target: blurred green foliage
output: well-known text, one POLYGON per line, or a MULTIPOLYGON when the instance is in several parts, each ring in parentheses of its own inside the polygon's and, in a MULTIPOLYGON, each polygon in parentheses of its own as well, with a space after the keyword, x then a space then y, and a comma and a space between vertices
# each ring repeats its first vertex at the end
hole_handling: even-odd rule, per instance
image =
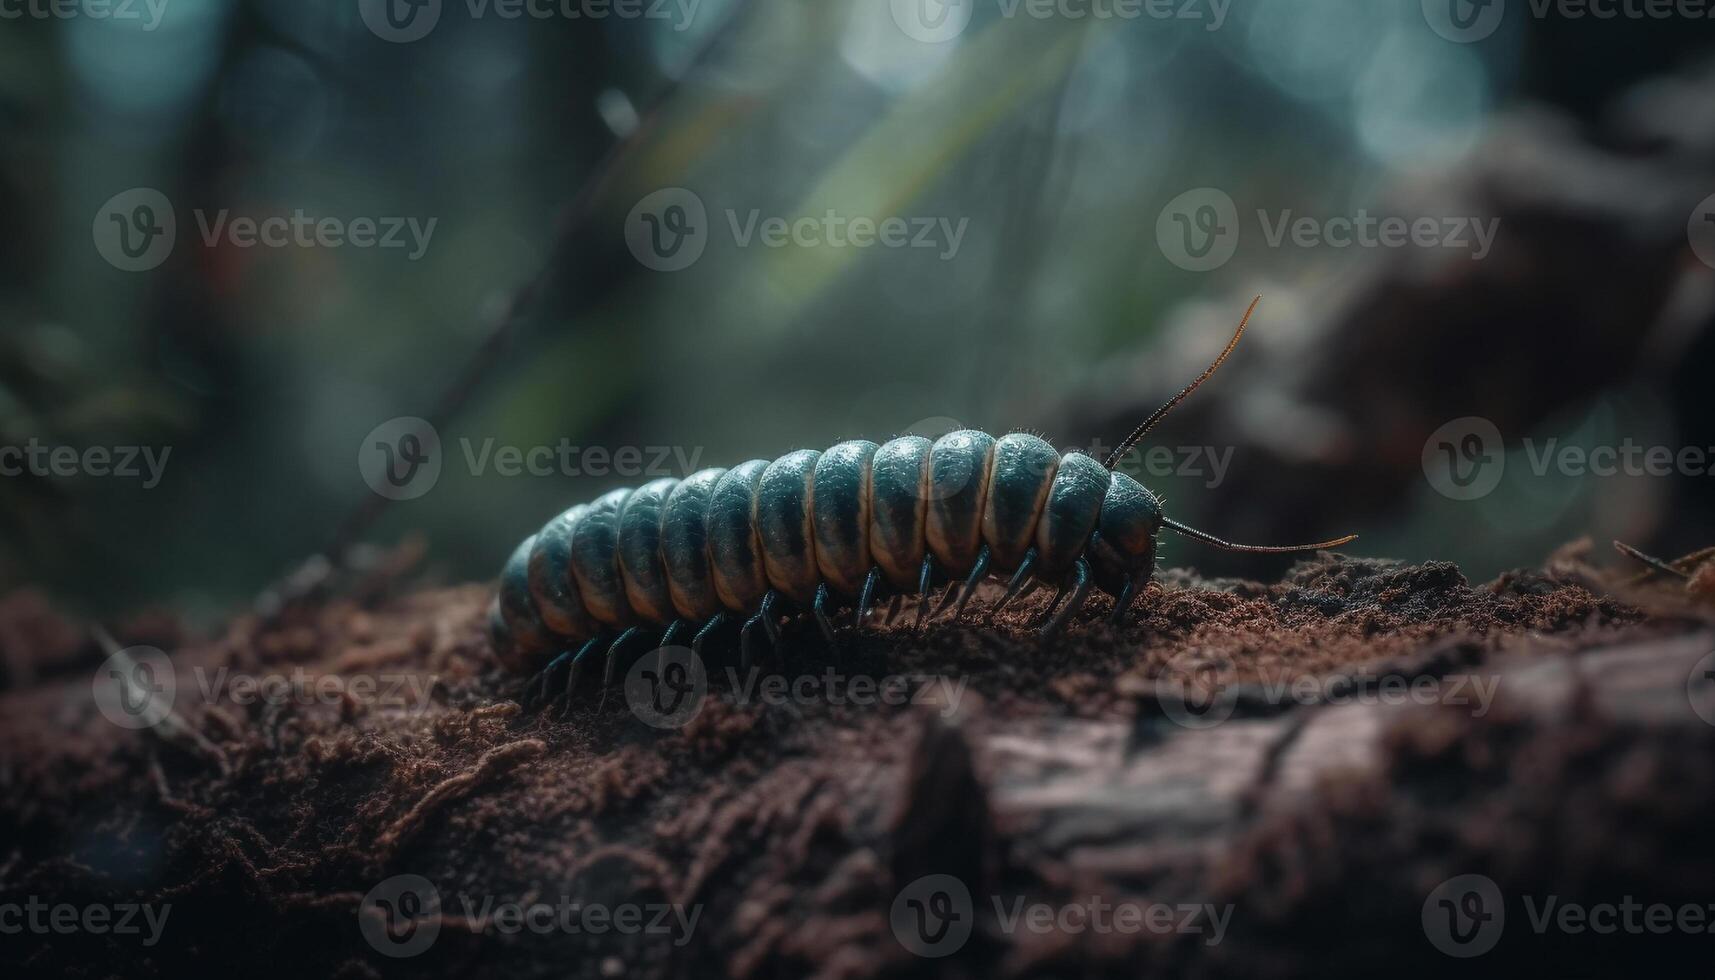
MULTIPOLYGON (((171 464, 158 488, 110 478, 0 478, 5 580, 42 583, 91 607, 163 599, 195 614, 246 597, 320 546, 369 493, 356 464, 364 434, 390 417, 426 414, 478 348, 504 297, 551 261, 549 288, 460 414, 442 430, 447 467, 432 493, 389 507, 372 540, 424 529, 446 575, 485 578, 515 541, 560 508, 628 480, 610 476, 504 477, 470 472, 462 443, 678 446, 713 466, 852 436, 886 438, 929 416, 992 429, 1035 428, 1115 354, 1148 346, 1162 314, 1186 297, 1227 291, 1263 273, 1312 282, 1339 269, 1276 256, 1199 275, 1162 261, 1153 228, 1165 201, 1198 185, 1302 207, 1354 208, 1412 168, 1455 165, 1501 106, 1532 97, 1588 108, 1591 73, 1606 91, 1650 65, 1554 36, 1563 27, 1516 18, 1482 45, 1453 45, 1426 28, 1417 1, 1235 0, 1223 20, 1012 18, 985 4, 957 40, 927 45, 902 33, 887 0, 702 0, 689 20, 472 17, 465 2, 448 2, 430 37, 395 45, 367 30, 355 1, 171 0, 156 28, 87 17, 0 23, 0 288, 0 444, 170 445, 171 464), (945 261, 917 250, 738 247, 726 215, 813 216, 828 211, 968 220, 962 249, 945 261), (387 249, 243 248, 203 242, 198 222, 224 209, 235 215, 410 216, 438 221, 431 248, 419 262, 387 249), (696 191, 715 225, 706 255, 683 273, 651 272, 628 255, 621 226, 639 197, 668 185, 696 191), (102 260, 90 221, 120 191, 159 188, 176 206, 179 243, 159 269, 129 274, 102 260), (597 184, 591 218, 562 240, 554 216, 602 175, 602 158, 659 99, 632 157, 597 184)), ((1047 432, 1067 447, 1114 433, 1047 432)), ((1646 24, 1638 36, 1659 40, 1674 27, 1646 24)), ((1434 551, 1431 536, 1390 542, 1434 551)))

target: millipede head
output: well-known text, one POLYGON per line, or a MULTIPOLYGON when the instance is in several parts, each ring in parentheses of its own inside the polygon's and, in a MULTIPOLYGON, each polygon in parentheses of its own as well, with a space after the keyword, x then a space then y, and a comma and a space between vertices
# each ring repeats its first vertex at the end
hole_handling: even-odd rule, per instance
POLYGON ((1145 581, 1153 571, 1156 557, 1156 540, 1164 521, 1160 500, 1156 495, 1130 476, 1117 471, 1110 474, 1109 487, 1103 500, 1095 532, 1091 536, 1087 554, 1098 587, 1116 596, 1128 579, 1140 576, 1145 581))

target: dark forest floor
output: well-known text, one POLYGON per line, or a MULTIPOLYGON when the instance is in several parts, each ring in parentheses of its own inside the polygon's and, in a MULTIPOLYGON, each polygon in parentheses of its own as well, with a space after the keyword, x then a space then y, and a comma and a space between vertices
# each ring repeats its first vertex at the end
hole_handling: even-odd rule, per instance
POLYGON ((1709 955, 1715 936, 1688 925, 1691 905, 1715 923, 1715 679, 1715 617, 1673 585, 1619 586, 1570 548, 1543 567, 1472 585, 1453 566, 1319 556, 1270 585, 1165 572, 1123 630, 1105 626, 1106 600, 1096 600, 1067 634, 1044 648, 1022 628, 1045 594, 987 627, 943 621, 918 634, 907 614, 823 649, 813 622, 788 624, 783 641, 787 697, 737 692, 723 653, 711 659, 707 697, 682 729, 645 725, 623 689, 581 692, 565 711, 522 706, 523 682, 496 669, 483 636, 484 586, 407 591, 372 602, 324 599, 265 624, 247 615, 212 640, 177 640, 169 623, 128 623, 119 641, 173 646, 174 713, 156 727, 134 731, 106 721, 91 692, 99 649, 32 595, 0 602, 8 688, 0 696, 0 914, 27 926, 0 936, 7 974, 473 976, 1258 976, 1477 973, 1600 974, 1709 955), (1557 905, 1657 904, 1680 916, 1669 934, 1599 935, 1536 919, 1549 899, 1557 905), (29 907, 145 905, 165 922, 133 932, 27 927, 29 907), (1471 941, 1492 951, 1459 961, 1442 952, 1472 889, 1440 883, 1467 873, 1493 882, 1506 917, 1471 941), (300 684, 250 698, 250 678, 296 679, 300 684), (882 705, 852 678, 890 678, 882 705), (519 922, 508 907, 541 903, 553 910, 519 922))

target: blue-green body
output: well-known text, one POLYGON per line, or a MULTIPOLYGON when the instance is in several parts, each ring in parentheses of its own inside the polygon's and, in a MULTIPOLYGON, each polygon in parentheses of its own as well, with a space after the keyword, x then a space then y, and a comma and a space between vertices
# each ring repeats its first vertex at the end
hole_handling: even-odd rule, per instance
POLYGON ((682 481, 666 479, 609 494, 563 513, 519 547, 507 564, 491 619, 496 647, 509 665, 524 670, 584 642, 637 627, 663 629, 678 624, 700 625, 723 613, 755 616, 767 597, 818 610, 829 595, 851 600, 878 589, 915 595, 934 574, 957 578, 1022 569, 1035 579, 1063 587, 1075 572, 1111 594, 1129 594, 1152 572, 1161 507, 1149 490, 1082 453, 1061 454, 1036 436, 1016 432, 1000 437, 963 429, 934 442, 910 435, 880 445, 862 440, 698 473, 682 481))
POLYGON ((836 641, 829 603, 850 599, 860 627, 879 590, 919 596, 919 623, 928 616, 928 593, 941 577, 963 579, 953 616, 957 618, 985 575, 1012 573, 1006 593, 990 611, 990 620, 1026 587, 1041 582, 1059 588, 1040 631, 1049 637, 1080 610, 1092 586, 1114 596, 1113 619, 1118 623, 1153 575, 1158 533, 1165 528, 1227 550, 1275 554, 1338 547, 1355 535, 1304 545, 1237 545, 1166 517, 1155 494, 1113 468, 1173 409, 1216 371, 1238 344, 1259 296, 1212 365, 1131 431, 1102 462, 1078 452, 1061 453, 1035 435, 958 430, 935 441, 908 435, 880 445, 860 440, 692 475, 683 481, 658 480, 635 490, 618 490, 564 513, 520 545, 504 567, 489 621, 498 657, 513 670, 533 670, 550 658, 543 685, 560 663, 571 664, 567 687, 575 686, 581 664, 605 641, 609 681, 622 647, 642 630, 656 630, 663 646, 687 626, 696 628, 692 651, 733 612, 748 616, 739 634, 746 664, 757 626, 776 639, 781 605, 811 610, 830 645, 836 641))

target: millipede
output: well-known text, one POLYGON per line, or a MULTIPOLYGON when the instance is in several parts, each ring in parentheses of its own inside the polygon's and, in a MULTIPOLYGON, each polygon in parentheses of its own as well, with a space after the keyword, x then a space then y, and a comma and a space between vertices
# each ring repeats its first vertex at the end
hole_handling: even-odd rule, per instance
POLYGON ((861 628, 879 597, 917 596, 919 624, 952 604, 958 622, 978 585, 990 575, 1010 576, 1004 594, 988 611, 987 623, 1026 590, 1049 585, 1057 591, 1037 625, 1042 637, 1052 637, 1082 609, 1093 586, 1115 598, 1111 621, 1119 624, 1155 571, 1157 536, 1163 528, 1227 551, 1287 553, 1336 548, 1355 539, 1356 534, 1305 545, 1264 546, 1231 543, 1164 516, 1159 497, 1116 466, 1168 413, 1215 373, 1237 346, 1259 301, 1255 298, 1228 343, 1206 370, 1133 429, 1101 462, 1081 452, 1061 452, 1034 434, 957 430, 934 440, 908 434, 881 444, 853 439, 823 451, 805 450, 616 490, 563 512, 517 546, 506 563, 488 616, 493 645, 503 665, 516 673, 538 673, 545 695, 557 670, 568 668, 565 690, 570 694, 591 659, 604 652, 606 686, 622 649, 642 636, 658 633, 657 646, 667 646, 695 626, 690 648, 700 658, 705 639, 732 617, 742 617, 739 646, 747 670, 759 629, 777 650, 782 616, 810 611, 829 643, 835 644, 834 603, 851 604, 854 628, 861 628), (931 590, 949 578, 954 583, 931 614, 931 590))

